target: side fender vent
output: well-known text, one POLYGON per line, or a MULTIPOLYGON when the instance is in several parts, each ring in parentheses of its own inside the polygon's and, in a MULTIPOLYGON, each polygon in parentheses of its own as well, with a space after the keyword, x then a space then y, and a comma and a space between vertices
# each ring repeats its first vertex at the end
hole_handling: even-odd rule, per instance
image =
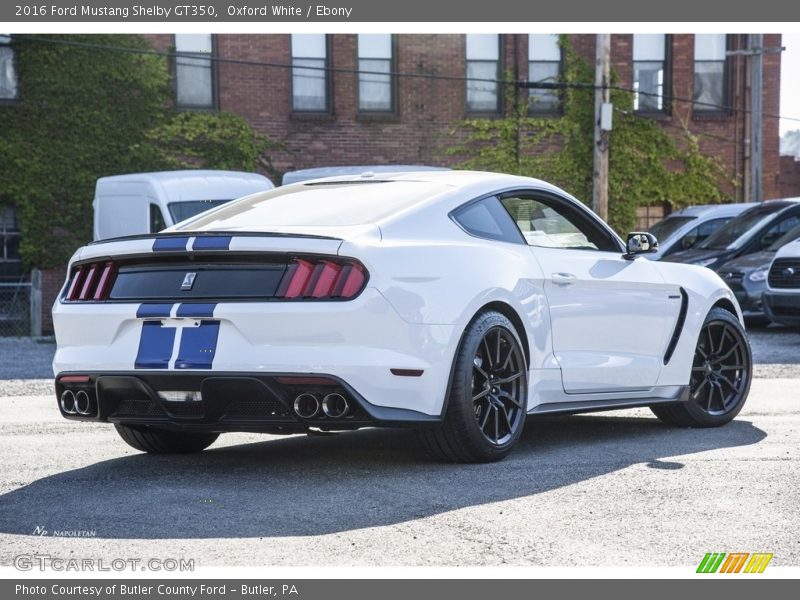
POLYGON ((681 286, 680 290, 681 300, 681 304, 679 313, 672 336, 668 345, 663 361, 664 365, 668 364, 673 354, 681 335, 684 326, 688 308, 688 296, 685 290, 681 286))

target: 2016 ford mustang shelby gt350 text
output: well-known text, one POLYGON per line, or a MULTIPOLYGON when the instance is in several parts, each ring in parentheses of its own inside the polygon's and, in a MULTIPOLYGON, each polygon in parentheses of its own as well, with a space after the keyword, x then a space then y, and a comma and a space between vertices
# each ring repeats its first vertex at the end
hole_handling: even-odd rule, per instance
POLYGON ((536 179, 488 173, 445 171, 335 178, 290 185, 230 202, 157 234, 92 243, 75 252, 53 314, 58 346, 54 362, 58 407, 65 418, 113 423, 124 440, 137 449, 154 453, 199 451, 227 431, 286 433, 382 426, 414 426, 427 450, 437 458, 453 461, 490 461, 505 457, 520 437, 527 416, 646 406, 669 425, 705 427, 727 424, 743 407, 751 381, 751 355, 735 296, 716 274, 706 268, 645 260, 638 256, 658 246, 650 234, 630 234, 627 245, 584 205, 561 190, 536 179))

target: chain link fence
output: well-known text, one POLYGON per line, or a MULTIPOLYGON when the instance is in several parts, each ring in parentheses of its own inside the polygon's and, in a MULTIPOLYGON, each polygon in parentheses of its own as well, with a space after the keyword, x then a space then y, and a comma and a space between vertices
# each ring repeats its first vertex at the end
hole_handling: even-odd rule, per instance
POLYGON ((30 307, 31 285, 29 281, 20 283, 0 283, 0 337, 18 337, 30 335, 30 307))
POLYGON ((42 301, 41 278, 40 272, 35 270, 31 275, 31 281, 11 282, 0 282, 0 337, 16 337, 41 336, 41 309, 42 301))

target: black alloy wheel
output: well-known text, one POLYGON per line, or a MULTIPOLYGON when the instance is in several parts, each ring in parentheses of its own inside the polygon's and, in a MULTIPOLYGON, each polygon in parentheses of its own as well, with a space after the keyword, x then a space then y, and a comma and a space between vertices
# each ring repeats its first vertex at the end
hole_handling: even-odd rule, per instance
POLYGON ((422 428, 417 432, 428 453, 438 460, 449 462, 492 462, 504 458, 518 442, 524 426, 527 408, 528 376, 526 357, 516 329, 507 316, 495 311, 487 311, 477 315, 465 330, 457 352, 442 423, 433 427, 422 428))
POLYGON ((497 446, 501 446, 509 441, 514 435, 524 419, 522 392, 525 372, 525 363, 515 339, 509 330, 496 326, 488 330, 484 335, 473 360, 472 397, 476 422, 487 441, 497 446))
POLYGON ((713 308, 708 314, 700 330, 695 348, 689 383, 689 397, 687 401, 650 406, 654 414, 667 424, 682 427, 716 427, 730 422, 740 412, 746 401, 752 378, 752 358, 750 346, 743 327, 734 314, 721 308, 713 308))

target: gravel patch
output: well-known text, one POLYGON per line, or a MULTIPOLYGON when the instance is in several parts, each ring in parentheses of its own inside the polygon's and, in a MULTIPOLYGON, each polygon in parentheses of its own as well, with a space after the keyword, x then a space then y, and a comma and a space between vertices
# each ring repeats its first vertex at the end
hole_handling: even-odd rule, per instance
POLYGON ((27 379, 40 379, 53 378, 52 363, 56 347, 54 338, 50 337, 42 338, 28 338, 0 337, 0 380, 27 379))

